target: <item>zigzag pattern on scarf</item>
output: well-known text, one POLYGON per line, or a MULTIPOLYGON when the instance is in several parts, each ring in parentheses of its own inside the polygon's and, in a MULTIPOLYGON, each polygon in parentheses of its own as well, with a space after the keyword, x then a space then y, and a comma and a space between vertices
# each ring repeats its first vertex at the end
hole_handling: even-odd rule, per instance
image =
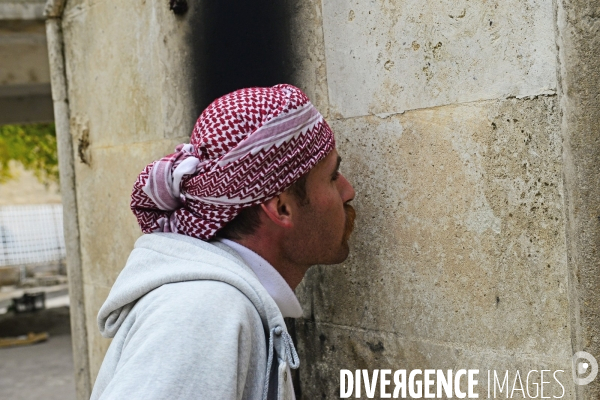
POLYGON ((248 154, 222 169, 218 168, 206 172, 200 171, 182 186, 187 198, 206 201, 210 197, 218 205, 221 201, 225 203, 233 199, 238 203, 245 203, 258 198, 271 195, 281 187, 287 187, 309 170, 316 164, 316 160, 327 154, 321 152, 328 148, 328 143, 333 141, 333 136, 328 126, 320 124, 315 127, 315 131, 321 131, 318 135, 311 131, 301 135, 297 138, 283 144, 279 147, 273 147, 266 151, 261 151, 253 155, 248 154))
MULTIPOLYGON (((273 88, 254 88, 241 90, 216 100, 201 115, 195 127, 190 142, 193 146, 191 153, 183 156, 181 152, 169 155, 146 166, 135 182, 131 197, 131 207, 144 233, 163 231, 180 233, 208 241, 244 208, 262 203, 281 193, 311 169, 335 147, 334 136, 329 126, 317 112, 315 122, 297 128, 306 132, 296 131, 287 142, 272 140, 273 146, 255 149, 220 167, 218 162, 252 133, 266 124, 276 130, 288 120, 292 120, 302 110, 292 111, 304 106, 312 107, 307 98, 300 90, 289 85, 279 85, 273 88), (187 157, 197 157, 201 162, 194 174, 184 176, 179 186, 181 207, 174 210, 163 210, 143 191, 155 165, 160 162, 170 162, 174 169, 187 157)), ((271 138, 270 130, 264 141, 271 138)))
POLYGON ((320 124, 314 130, 323 130, 325 134, 315 135, 310 131, 289 142, 283 144, 279 148, 273 147, 267 151, 262 151, 253 155, 248 155, 229 165, 223 170, 217 170, 201 173, 183 182, 182 188, 185 198, 185 206, 172 212, 158 209, 156 205, 142 190, 147 181, 151 169, 156 162, 147 166, 136 181, 132 195, 132 209, 144 233, 149 233, 164 230, 158 221, 163 218, 176 222, 172 231, 207 240, 237 215, 242 208, 262 203, 282 192, 332 150, 333 146, 333 135, 328 126, 320 124), (305 162, 310 157, 311 161, 305 162))

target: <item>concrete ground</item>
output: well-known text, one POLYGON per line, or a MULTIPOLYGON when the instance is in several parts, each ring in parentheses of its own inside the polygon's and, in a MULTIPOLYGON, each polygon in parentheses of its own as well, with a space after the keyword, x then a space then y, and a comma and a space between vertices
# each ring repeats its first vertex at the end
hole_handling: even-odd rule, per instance
POLYGON ((74 377, 68 307, 43 310, 37 313, 17 315, 9 314, 0 315, 0 337, 11 337, 32 332, 48 332, 50 336, 49 340, 45 342, 31 345, 6 348, 0 348, 0 398, 15 400, 75 400, 74 377))

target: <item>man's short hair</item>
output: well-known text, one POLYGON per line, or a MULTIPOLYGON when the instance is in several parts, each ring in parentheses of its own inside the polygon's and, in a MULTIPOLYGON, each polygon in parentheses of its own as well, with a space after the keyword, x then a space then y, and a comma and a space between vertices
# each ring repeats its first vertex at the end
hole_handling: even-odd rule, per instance
MULTIPOLYGON (((257 205, 245 208, 236 216, 236 217, 217 232, 216 236, 219 237, 232 240, 233 239, 240 240, 245 236, 254 234, 260 225, 260 215, 261 205, 257 205)), ((296 199, 301 207, 309 204, 309 201, 306 190, 307 173, 302 176, 287 189, 296 199)))

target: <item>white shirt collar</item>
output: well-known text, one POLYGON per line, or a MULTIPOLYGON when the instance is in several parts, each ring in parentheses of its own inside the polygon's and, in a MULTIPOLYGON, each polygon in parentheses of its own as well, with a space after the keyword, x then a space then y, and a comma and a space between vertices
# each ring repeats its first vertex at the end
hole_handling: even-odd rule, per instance
POLYGON ((260 282, 274 300, 284 317, 289 317, 298 318, 302 316, 303 312, 299 302, 293 291, 284 279, 272 265, 258 254, 246 247, 236 242, 222 238, 217 238, 218 241, 228 246, 238 253, 247 265, 253 270, 260 282))

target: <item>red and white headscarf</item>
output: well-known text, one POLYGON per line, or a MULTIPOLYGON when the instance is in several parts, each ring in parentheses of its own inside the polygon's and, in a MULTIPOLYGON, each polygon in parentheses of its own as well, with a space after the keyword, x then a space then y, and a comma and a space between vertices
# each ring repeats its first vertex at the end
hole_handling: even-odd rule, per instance
POLYGON ((177 145, 176 152, 150 164, 140 174, 133 187, 131 207, 143 232, 175 232, 208 241, 244 208, 265 202, 281 193, 324 158, 335 146, 334 136, 327 123, 301 90, 291 85, 283 84, 268 88, 251 88, 239 90, 217 99, 206 108, 200 116, 191 135, 190 144, 177 145))

